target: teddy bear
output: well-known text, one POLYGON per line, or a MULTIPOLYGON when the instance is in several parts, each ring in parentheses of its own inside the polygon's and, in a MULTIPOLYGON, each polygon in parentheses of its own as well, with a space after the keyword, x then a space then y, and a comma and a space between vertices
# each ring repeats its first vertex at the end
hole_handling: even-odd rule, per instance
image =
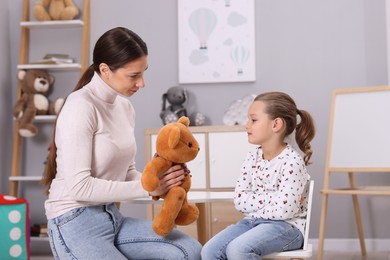
MULTIPOLYGON (((146 164, 141 177, 141 182, 144 189, 149 192, 154 191, 160 184, 159 175, 165 173, 171 166, 179 164, 184 164, 196 158, 200 148, 198 143, 189 128, 190 122, 188 117, 182 116, 176 122, 172 122, 162 127, 157 134, 156 145, 156 153, 152 159, 146 164)), ((166 236, 171 232, 175 225, 188 225, 196 221, 199 215, 199 209, 194 205, 190 205, 187 200, 187 194, 191 186, 191 176, 187 174, 181 185, 171 188, 162 198, 164 199, 160 213, 153 219, 152 229, 160 236, 166 236)), ((161 198, 153 195, 152 199, 157 200, 161 198)))
POLYGON ((33 10, 33 14, 35 18, 39 21, 60 20, 70 20, 74 18, 79 14, 79 10, 72 0, 36 0, 33 10))
POLYGON ((21 95, 17 100, 13 108, 13 115, 15 119, 19 120, 20 124, 19 127, 19 134, 24 137, 31 137, 37 134, 37 128, 33 125, 33 121, 36 115, 58 114, 64 102, 64 98, 58 98, 53 102, 49 102, 47 95, 51 88, 54 82, 54 77, 46 72, 45 70, 35 69, 29 70, 19 70, 17 75, 22 91, 21 95))

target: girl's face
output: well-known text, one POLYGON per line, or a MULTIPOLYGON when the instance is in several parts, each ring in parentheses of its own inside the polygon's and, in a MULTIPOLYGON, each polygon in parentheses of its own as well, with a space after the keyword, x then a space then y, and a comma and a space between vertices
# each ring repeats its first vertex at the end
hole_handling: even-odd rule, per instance
POLYGON ((129 97, 136 93, 139 89, 145 87, 144 77, 144 73, 148 67, 147 56, 144 56, 128 63, 124 66, 120 68, 113 72, 109 68, 104 80, 104 75, 103 79, 108 85, 116 91, 124 96, 129 97))
POLYGON ((246 125, 249 143, 257 145, 264 145, 274 137, 274 120, 269 118, 269 115, 265 113, 266 106, 264 102, 260 101, 254 101, 251 105, 248 111, 248 121, 246 125))

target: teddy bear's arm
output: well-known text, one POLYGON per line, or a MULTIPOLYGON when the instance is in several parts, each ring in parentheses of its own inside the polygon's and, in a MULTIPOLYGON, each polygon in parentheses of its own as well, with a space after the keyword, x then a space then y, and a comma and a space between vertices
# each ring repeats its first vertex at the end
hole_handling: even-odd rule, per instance
POLYGON ((13 109, 13 116, 17 119, 21 118, 26 107, 28 100, 28 96, 26 94, 22 94, 22 95, 16 102, 13 109))
POLYGON ((51 18, 49 14, 46 10, 50 3, 50 0, 36 0, 35 3, 33 10, 33 14, 36 19, 40 21, 47 21, 51 20, 51 18))
POLYGON ((144 169, 141 179, 141 182, 144 189, 149 192, 154 191, 160 184, 160 180, 158 175, 165 172, 172 166, 172 162, 166 160, 158 156, 157 156, 152 159, 152 160, 148 162, 144 169))
POLYGON ((64 0, 64 3, 65 7, 60 16, 60 19, 63 20, 70 20, 77 16, 79 13, 79 11, 75 4, 74 4, 72 0, 64 0))

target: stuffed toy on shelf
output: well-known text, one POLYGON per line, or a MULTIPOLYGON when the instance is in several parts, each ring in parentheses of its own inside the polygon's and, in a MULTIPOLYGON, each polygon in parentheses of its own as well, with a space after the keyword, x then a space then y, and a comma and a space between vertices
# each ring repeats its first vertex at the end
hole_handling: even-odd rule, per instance
POLYGON ((36 0, 34 6, 33 11, 33 15, 37 21, 63 20, 71 20, 75 18, 79 14, 79 10, 72 0, 36 0))
MULTIPOLYGON (((171 166, 188 162, 196 158, 199 151, 199 145, 189 128, 190 122, 188 118, 183 116, 176 122, 169 123, 161 128, 157 135, 156 144, 156 153, 152 159, 146 165, 142 174, 141 181, 142 185, 145 190, 150 192, 155 190, 160 184, 159 175, 165 173, 171 166)), ((191 177, 188 173, 181 185, 171 188, 162 198, 164 199, 161 211, 153 220, 152 229, 161 236, 166 236, 171 232, 175 225, 188 225, 196 221, 199 215, 199 209, 194 205, 188 204, 187 197, 187 193, 190 189, 191 185, 191 177)), ((161 197, 151 197, 156 201, 161 197)))
MULTIPOLYGON (((164 125, 173 122, 177 121, 180 117, 184 116, 188 117, 187 110, 185 104, 188 99, 187 91, 183 88, 178 86, 173 86, 167 90, 167 92, 163 94, 162 98, 163 102, 162 105, 162 109, 160 113, 160 117, 164 125), (168 101, 168 106, 166 105, 168 101)), ((200 126, 205 124, 206 117, 202 113, 198 112, 194 112, 189 115, 189 117, 192 126, 200 126)))
POLYGON ((20 123, 19 128, 19 134, 24 137, 31 137, 36 135, 38 131, 36 126, 32 125, 36 115, 58 114, 64 102, 64 98, 57 98, 54 102, 50 102, 47 96, 54 82, 54 77, 46 72, 45 70, 35 69, 29 70, 19 70, 17 76, 20 83, 22 92, 21 95, 16 102, 13 109, 13 115, 15 119, 19 120, 20 123))

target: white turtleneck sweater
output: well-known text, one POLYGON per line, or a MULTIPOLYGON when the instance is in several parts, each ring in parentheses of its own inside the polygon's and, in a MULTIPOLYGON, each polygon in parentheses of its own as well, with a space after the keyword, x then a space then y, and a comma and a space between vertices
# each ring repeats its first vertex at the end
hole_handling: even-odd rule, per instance
POLYGON ((68 211, 79 207, 123 201, 139 197, 145 197, 149 195, 142 187, 140 181, 141 173, 136 170, 134 162, 137 148, 134 135, 135 113, 133 106, 128 99, 122 96, 110 87, 95 73, 91 81, 81 89, 70 94, 67 99, 57 120, 55 141, 57 146, 57 174, 50 187, 49 196, 45 203, 46 217, 50 219, 61 215, 68 211))

